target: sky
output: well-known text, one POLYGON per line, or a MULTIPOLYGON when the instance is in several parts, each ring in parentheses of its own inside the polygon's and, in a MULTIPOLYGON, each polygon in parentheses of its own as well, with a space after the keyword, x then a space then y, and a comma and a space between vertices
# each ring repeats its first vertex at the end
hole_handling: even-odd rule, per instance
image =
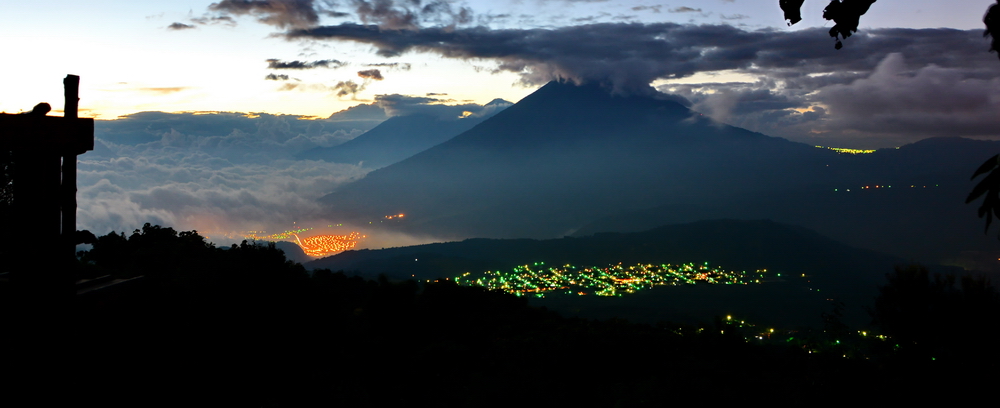
POLYGON ((468 1, 434 0, 91 1, 8 2, 0 15, 6 61, 0 68, 0 112, 29 111, 37 102, 51 102, 57 116, 62 106, 62 79, 67 73, 81 76, 81 116, 98 118, 98 149, 80 158, 80 225, 97 233, 138 228, 144 222, 219 233, 329 222, 311 216, 321 212, 314 200, 371 171, 358 164, 295 160, 293 155, 306 149, 343 143, 367 129, 315 120, 359 104, 398 105, 484 104, 498 97, 514 103, 550 80, 597 81, 619 94, 662 92, 684 97, 692 108, 724 123, 813 145, 860 148, 892 147, 933 136, 993 137, 1000 134, 1000 62, 982 35, 982 16, 992 0, 878 0, 861 19, 859 29, 838 51, 827 32, 833 24, 821 18, 827 0, 805 0, 801 22, 788 27, 776 0, 624 1, 576 0, 468 1))
MULTIPOLYGON (((70 72, 81 76, 82 109, 92 117, 109 118, 141 111, 219 111, 280 113, 323 117, 381 94, 407 94, 446 93, 456 98, 484 103, 496 97, 516 102, 550 78, 533 78, 526 84, 522 75, 507 68, 495 73, 504 60, 483 50, 443 58, 440 51, 415 47, 393 56, 379 55, 378 45, 344 39, 286 35, 296 29, 366 23, 397 30, 403 37, 435 29, 554 30, 598 24, 659 23, 725 25, 745 30, 775 30, 782 33, 832 25, 821 17, 826 1, 808 0, 803 7, 803 22, 787 28, 776 0, 710 0, 683 2, 555 0, 489 1, 348 0, 326 1, 293 0, 248 2, 284 5, 275 9, 238 7, 241 1, 57 1, 8 3, 0 17, 9 62, 2 69, 8 79, 0 85, 0 111, 28 110, 40 100, 60 101, 62 77, 70 72), (365 82, 356 72, 378 68, 384 80, 371 80, 361 93, 338 96, 333 87, 344 81, 365 82), (269 70, 269 59, 285 62, 339 61, 324 68, 269 70), (265 80, 268 74, 287 75, 300 81, 265 80), (412 21, 401 23, 399 15, 410 15, 412 21), (372 64, 398 64, 373 68, 372 64)), ((880 0, 862 20, 862 32, 870 28, 982 28, 981 16, 990 2, 982 0, 880 0)))

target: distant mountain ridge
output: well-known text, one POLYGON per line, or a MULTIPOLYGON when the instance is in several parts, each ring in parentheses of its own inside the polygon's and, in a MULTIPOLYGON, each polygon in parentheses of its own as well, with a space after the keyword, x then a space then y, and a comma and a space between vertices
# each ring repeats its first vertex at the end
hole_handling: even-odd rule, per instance
POLYGON ((490 108, 487 113, 460 118, 442 118, 437 115, 423 114, 419 113, 402 116, 391 117, 372 129, 357 137, 342 144, 331 147, 318 147, 298 154, 296 159, 317 160, 345 163, 360 164, 367 168, 380 168, 397 162, 436 145, 472 128, 511 103, 498 99, 483 106, 490 108))

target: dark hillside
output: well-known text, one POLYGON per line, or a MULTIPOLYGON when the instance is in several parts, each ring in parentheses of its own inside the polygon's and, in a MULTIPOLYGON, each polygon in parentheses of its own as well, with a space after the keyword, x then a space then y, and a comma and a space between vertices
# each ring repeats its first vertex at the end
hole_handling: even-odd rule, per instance
POLYGON ((546 298, 537 304, 549 304, 561 311, 587 310, 583 315, 653 320, 660 318, 703 320, 728 310, 732 313, 752 313, 788 323, 807 324, 816 323, 815 316, 831 307, 830 298, 850 305, 852 323, 864 323, 868 320, 861 306, 870 304, 876 293, 875 288, 894 266, 907 263, 902 259, 845 245, 803 228, 769 221, 716 220, 666 226, 635 233, 605 233, 584 237, 543 240, 517 239, 479 239, 378 250, 350 251, 308 263, 308 268, 326 268, 356 271, 370 277, 382 274, 401 279, 432 279, 458 276, 465 272, 480 273, 487 270, 506 270, 525 263, 543 262, 552 265, 602 266, 612 264, 710 263, 731 270, 767 269, 782 278, 757 288, 726 288, 719 286, 692 288, 677 287, 655 288, 650 295, 600 300, 546 298), (686 308, 701 309, 697 312, 687 312, 686 308), (630 306, 632 312, 621 312, 630 306))

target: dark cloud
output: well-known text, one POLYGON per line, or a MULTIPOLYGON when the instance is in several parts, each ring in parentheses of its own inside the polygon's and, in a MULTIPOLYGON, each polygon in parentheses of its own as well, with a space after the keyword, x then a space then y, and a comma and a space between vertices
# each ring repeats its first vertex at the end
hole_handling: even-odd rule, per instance
POLYGON ((631 8, 631 10, 636 11, 640 11, 649 10, 653 12, 654 13, 660 13, 660 11, 662 7, 661 5, 655 5, 653 6, 636 6, 631 8))
POLYGON ((738 14, 728 15, 723 14, 719 17, 725 20, 740 20, 750 18, 749 16, 741 14, 738 14))
POLYGON ((903 54, 894 53, 887 56, 868 77, 845 84, 830 85, 817 91, 812 99, 828 108, 831 119, 830 128, 850 129, 871 134, 907 134, 912 141, 932 136, 982 136, 995 137, 1000 134, 1000 120, 996 114, 1000 109, 1000 78, 988 80, 967 78, 961 70, 928 65, 915 70, 910 69, 903 54))
POLYGON ((328 68, 336 69, 344 66, 347 63, 333 59, 329 60, 307 61, 281 61, 277 59, 267 59, 269 69, 299 69, 328 68))
POLYGON ((783 89, 777 90, 774 82, 764 81, 753 83, 709 83, 663 87, 669 92, 687 101, 692 109, 708 116, 717 121, 759 131, 775 123, 777 119, 809 109, 810 104, 801 94, 783 89))
POLYGON ((356 94, 364 90, 365 88, 365 83, 359 84, 351 80, 341 81, 335 85, 331 87, 331 91, 335 91, 338 97, 342 97, 350 95, 352 99, 356 99, 356 94))
POLYGON ((359 77, 366 79, 374 80, 379 81, 383 80, 384 78, 381 73, 378 69, 370 69, 368 70, 362 70, 357 73, 359 77))
POLYGON ((438 26, 454 27, 458 25, 471 23, 473 19, 473 12, 467 7, 453 7, 450 1, 442 0, 436 0, 425 2, 418 0, 350 0, 358 17, 364 24, 372 24, 384 29, 399 30, 417 30, 426 23, 432 23, 438 26))
POLYGON ((412 68, 410 63, 373 63, 371 64, 364 64, 364 66, 369 67, 383 67, 391 69, 396 69, 404 71, 408 71, 412 68))
POLYGON ((685 6, 680 6, 682 7, 673 8, 668 10, 668 12, 673 13, 686 13, 695 12, 699 13, 703 10, 699 8, 693 8, 685 6))
POLYGON ((488 59, 498 62, 497 70, 519 73, 524 83, 539 84, 556 79, 603 82, 620 92, 641 92, 656 78, 680 78, 704 71, 735 70, 781 76, 802 76, 816 73, 871 71, 888 52, 901 52, 912 57, 911 63, 921 66, 931 63, 987 71, 990 76, 996 75, 999 67, 985 67, 978 55, 982 55, 985 44, 980 32, 945 29, 888 29, 872 30, 854 36, 851 48, 837 52, 828 48, 826 30, 819 28, 788 32, 773 30, 748 31, 727 25, 683 25, 670 23, 644 24, 609 23, 562 27, 554 29, 491 29, 480 27, 458 29, 428 28, 412 31, 384 30, 375 25, 345 24, 290 31, 285 34, 288 39, 325 39, 353 41, 374 46, 379 55, 390 57, 413 51, 434 53, 448 58, 465 59, 488 59))
POLYGON ((214 3, 209 6, 209 10, 240 15, 252 15, 257 17, 260 22, 283 28, 288 27, 308 27, 317 24, 319 19, 313 0, 224 0, 218 3, 214 3))
POLYGON ((277 80, 285 81, 290 79, 291 78, 287 75, 283 74, 279 74, 269 73, 265 78, 265 80, 272 80, 279 81, 277 80))
POLYGON ((169 30, 179 30, 192 29, 196 26, 181 23, 177 22, 175 22, 166 27, 169 30))
POLYGON ((385 29, 406 30, 414 30, 425 26, 452 27, 471 24, 474 19, 472 10, 465 6, 455 5, 453 0, 346 0, 342 2, 331 0, 223 0, 208 7, 210 11, 238 15, 248 15, 256 17, 260 22, 282 28, 305 28, 317 26, 320 16, 339 18, 354 16, 365 24, 373 24, 385 29), (342 6, 354 13, 334 9, 342 6))
POLYGON ((693 102, 693 109, 722 122, 772 135, 813 144, 868 148, 896 146, 935 136, 962 136, 995 139, 1000 132, 1000 118, 994 113, 1000 109, 1000 101, 994 96, 1000 93, 1000 75, 983 75, 983 71, 959 65, 948 68, 933 64, 916 65, 909 62, 909 58, 899 53, 890 53, 871 70, 856 72, 836 72, 818 75, 786 76, 764 76, 756 82, 678 84, 659 86, 661 91, 680 95, 693 102))
MULTIPOLYGON (((601 19, 611 17, 611 14, 606 12, 602 12, 595 16, 589 16, 570 19, 575 23, 591 23, 601 19)), ((627 17, 630 18, 632 17, 627 17)))
POLYGON ((236 24, 235 20, 232 17, 223 15, 217 16, 209 16, 205 16, 196 18, 192 18, 191 21, 197 24, 205 25, 214 24, 221 24, 231 26, 235 26, 236 24))
MULTIPOLYGON (((493 30, 482 27, 452 30, 433 28, 405 32, 381 29, 370 25, 346 24, 291 31, 285 35, 290 38, 341 39, 374 45, 381 56, 396 56, 408 51, 434 52, 449 58, 474 59, 494 59, 500 63, 499 69, 521 73, 523 82, 536 84, 559 78, 577 80, 609 80, 618 89, 639 89, 658 77, 670 75, 688 75, 696 71, 697 66, 688 61, 698 56, 698 51, 689 45, 674 45, 655 37, 674 35, 684 30, 684 26, 666 23, 657 25, 625 24, 601 24, 565 27, 553 30, 540 29, 524 30, 511 29, 493 30)), ((723 30, 738 31, 734 29, 719 28, 723 30)))

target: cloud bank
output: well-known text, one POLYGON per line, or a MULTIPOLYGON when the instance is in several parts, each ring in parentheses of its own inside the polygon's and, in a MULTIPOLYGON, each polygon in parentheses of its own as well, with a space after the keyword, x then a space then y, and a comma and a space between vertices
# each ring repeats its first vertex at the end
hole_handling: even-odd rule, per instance
POLYGON ((115 231, 130 231, 146 222, 182 229, 198 229, 212 236, 238 235, 241 231, 262 229, 270 230, 290 228, 293 222, 309 224, 321 222, 315 199, 343 184, 361 177, 367 172, 356 165, 292 159, 296 153, 319 146, 332 146, 351 139, 376 124, 378 120, 306 120, 288 115, 217 113, 210 114, 143 112, 112 121, 99 121, 96 126, 96 150, 80 156, 78 175, 78 226, 99 234, 115 231))
MULTIPOLYGON (((78 168, 78 226, 100 235, 113 231, 130 231, 148 222, 184 230, 197 229, 221 244, 229 244, 244 231, 257 230, 280 231, 292 228, 293 222, 301 228, 336 224, 337 220, 329 219, 329 209, 320 207, 316 200, 343 185, 362 177, 370 170, 356 164, 294 159, 300 153, 314 148, 335 146, 358 136, 391 116, 421 113, 454 119, 466 112, 475 115, 486 115, 506 107, 510 103, 495 102, 485 106, 470 104, 449 105, 454 100, 400 95, 378 95, 375 103, 357 106, 334 114, 328 119, 310 120, 297 116, 264 114, 139 112, 113 121, 98 121, 95 125, 95 150, 80 156, 78 168)), ((370 245, 389 245, 388 239, 416 238, 381 236, 370 245)), ((428 242, 422 237, 415 242, 428 242)))

